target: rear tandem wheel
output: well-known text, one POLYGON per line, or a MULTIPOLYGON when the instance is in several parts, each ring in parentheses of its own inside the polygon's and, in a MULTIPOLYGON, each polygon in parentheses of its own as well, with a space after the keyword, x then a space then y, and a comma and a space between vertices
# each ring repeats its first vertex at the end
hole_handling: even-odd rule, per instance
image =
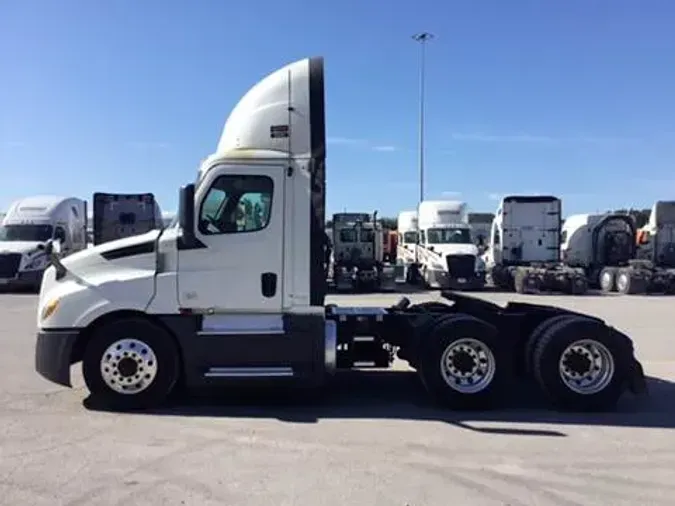
POLYGON ((570 315, 551 319, 535 340, 532 335, 532 345, 531 373, 538 385, 556 407, 566 410, 579 411, 603 411, 613 409, 622 394, 631 370, 631 352, 617 336, 602 322, 576 315, 570 315))
POLYGON ((487 322, 467 315, 452 314, 439 319, 423 340, 419 361, 418 373, 425 387, 435 400, 450 408, 459 410, 492 408, 501 397, 511 379, 510 357, 503 344, 498 338, 497 330, 487 322))

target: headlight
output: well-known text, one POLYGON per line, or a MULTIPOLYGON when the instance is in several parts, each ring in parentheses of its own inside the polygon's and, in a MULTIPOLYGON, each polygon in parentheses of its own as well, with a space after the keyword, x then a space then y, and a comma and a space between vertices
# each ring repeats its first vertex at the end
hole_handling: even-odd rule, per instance
POLYGON ((44 255, 40 255, 32 260, 27 264, 25 265, 24 269, 30 270, 34 270, 42 268, 47 264, 47 257, 44 255))
POLYGON ((48 301, 43 307, 41 311, 40 316, 41 321, 45 320, 55 313, 59 305, 59 299, 55 298, 48 301))

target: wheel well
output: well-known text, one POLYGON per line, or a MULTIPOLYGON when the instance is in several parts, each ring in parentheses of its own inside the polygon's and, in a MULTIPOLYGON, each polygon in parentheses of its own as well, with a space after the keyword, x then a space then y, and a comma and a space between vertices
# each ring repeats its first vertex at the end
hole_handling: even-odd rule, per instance
POLYGON ((90 338, 98 329, 113 321, 128 318, 140 318, 151 322, 166 331, 173 341, 181 364, 183 363, 183 356, 176 337, 170 328, 163 323, 160 319, 141 311, 133 310, 118 310, 101 316, 96 319, 81 331, 73 347, 71 354, 71 364, 79 362, 83 359, 85 349, 90 338))

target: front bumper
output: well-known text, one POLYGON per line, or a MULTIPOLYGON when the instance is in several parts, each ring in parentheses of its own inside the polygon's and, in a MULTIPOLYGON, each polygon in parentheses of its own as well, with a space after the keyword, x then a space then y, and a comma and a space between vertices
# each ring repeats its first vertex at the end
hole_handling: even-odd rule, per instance
POLYGON ((8 278, 0 279, 0 287, 15 288, 39 288, 45 271, 41 270, 35 271, 24 271, 18 272, 14 278, 8 278))
POLYGON ((475 290, 484 288, 486 281, 485 272, 475 272, 472 276, 464 278, 462 277, 452 277, 447 271, 441 270, 427 270, 428 276, 427 283, 433 288, 438 288, 446 290, 475 290))
POLYGON ((73 350, 80 333, 80 329, 58 329, 50 330, 40 329, 37 334, 37 339, 35 351, 35 368, 38 373, 46 379, 54 383, 65 386, 71 387, 70 374, 70 367, 73 362, 73 350))

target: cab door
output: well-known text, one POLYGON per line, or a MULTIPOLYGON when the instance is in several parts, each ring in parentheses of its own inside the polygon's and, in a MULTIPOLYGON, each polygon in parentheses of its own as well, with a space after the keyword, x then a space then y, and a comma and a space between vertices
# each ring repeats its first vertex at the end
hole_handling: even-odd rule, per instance
POLYGON ((259 166, 229 165, 211 169, 199 186, 195 196, 195 232, 200 247, 192 249, 178 249, 178 299, 180 308, 213 311, 217 313, 280 313, 282 308, 283 222, 285 171, 282 165, 259 166))

